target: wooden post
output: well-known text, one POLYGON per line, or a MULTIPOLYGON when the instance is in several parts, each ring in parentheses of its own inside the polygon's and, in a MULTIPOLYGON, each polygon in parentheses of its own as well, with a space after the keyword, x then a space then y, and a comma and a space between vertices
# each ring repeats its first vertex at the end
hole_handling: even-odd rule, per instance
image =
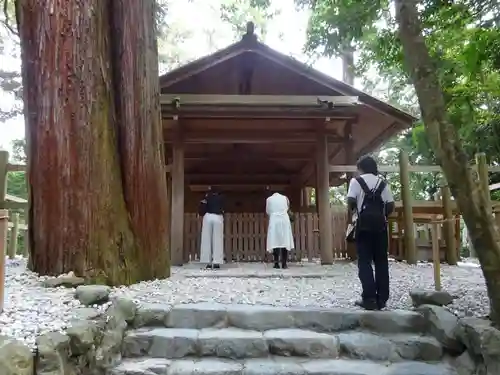
POLYGON ((457 265, 458 261, 456 249, 455 236, 454 232, 455 228, 454 216, 452 211, 451 202, 451 194, 450 190, 448 186, 442 186, 441 189, 441 196, 443 208, 443 217, 444 221, 443 224, 444 236, 446 247, 446 261, 451 265, 457 265))
POLYGON ((17 251, 18 240, 19 232, 19 213, 13 213, 11 218, 12 226, 11 230, 10 237, 8 252, 9 259, 14 259, 16 255, 17 251))
POLYGON ((328 265, 333 263, 333 248, 332 229, 331 210, 329 200, 329 171, 328 150, 327 137, 323 134, 319 134, 317 142, 317 172, 318 188, 316 192, 317 196, 316 198, 318 203, 320 240, 321 264, 328 265))
MULTIPOLYGON (((350 165, 355 163, 354 156, 354 145, 352 137, 352 123, 348 122, 345 126, 344 131, 344 138, 345 160, 345 165, 350 165)), ((354 243, 348 242, 346 245, 346 252, 349 259, 353 261, 357 259, 357 253, 356 248, 354 243)), ((346 173, 346 191, 348 190, 350 181, 352 177, 352 173, 346 173)), ((351 210, 347 207, 347 222, 348 224, 352 222, 352 214, 351 210)), ((345 68, 350 72, 352 72, 353 67, 349 65, 344 67, 344 73, 346 72, 345 68)), ((354 79, 352 75, 352 81, 345 82, 353 85, 354 79)))
POLYGON ((29 258, 29 236, 28 227, 27 220, 25 224, 26 228, 23 232, 23 239, 24 243, 23 255, 25 258, 29 258))
POLYGON ((441 284, 440 261, 440 250, 438 234, 438 223, 435 221, 433 221, 431 227, 431 234, 432 254, 434 274, 434 282, 436 291, 441 291, 441 284))
POLYGON ((184 144, 181 133, 177 123, 173 130, 172 157, 172 168, 171 172, 172 186, 171 224, 171 261, 173 266, 179 266, 183 264, 184 232, 184 207, 185 203, 184 194, 184 181, 185 177, 184 162, 184 144))
POLYGON ((479 181, 480 187, 484 195, 485 199, 487 213, 492 216, 492 208, 490 192, 489 187, 489 177, 488 166, 486 161, 486 157, 485 153, 477 153, 475 157, 477 166, 477 170, 479 181))
POLYGON ((7 151, 0 150, 0 209, 4 203, 6 199, 7 185, 7 170, 9 155, 7 151))
POLYGON ((5 284, 5 258, 6 246, 5 248, 7 234, 8 222, 8 211, 0 208, 0 313, 4 312, 3 311, 4 305, 4 296, 5 296, 4 292, 5 284))
POLYGON ((414 232, 413 207, 413 200, 411 195, 409 173, 409 165, 408 154, 402 150, 399 155, 401 193, 404 216, 403 215, 404 223, 405 255, 406 261, 410 264, 416 264, 417 261, 416 256, 416 249, 414 232))

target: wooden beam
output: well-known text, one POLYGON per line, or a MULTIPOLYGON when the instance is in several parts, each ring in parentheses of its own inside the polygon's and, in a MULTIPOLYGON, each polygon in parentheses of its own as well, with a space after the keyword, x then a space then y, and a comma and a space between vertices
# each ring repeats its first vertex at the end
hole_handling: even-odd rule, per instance
POLYGON ((206 184, 205 185, 199 184, 189 184, 189 190, 197 192, 204 192, 208 191, 209 187, 214 187, 221 191, 262 191, 267 190, 268 187, 270 191, 276 190, 281 191, 285 189, 290 186, 287 184, 252 184, 245 183, 241 184, 214 184, 210 185, 206 184))
POLYGON ((185 171, 184 166, 184 146, 180 127, 173 128, 174 140, 172 148, 173 152, 173 159, 171 175, 172 183, 171 228, 171 261, 173 266, 178 266, 183 264, 184 243, 184 188, 185 171))
POLYGON ((312 119, 310 118, 333 120, 345 120, 354 118, 360 108, 354 107, 341 107, 329 109, 321 108, 293 107, 269 107, 261 106, 257 107, 241 106, 222 106, 216 107, 212 106, 201 105, 197 106, 186 106, 176 109, 166 106, 162 106, 161 111, 163 119, 179 118, 200 119, 206 119, 210 118, 215 119, 312 119))
POLYGON ((283 174, 256 174, 250 173, 244 174, 244 171, 240 171, 243 173, 235 174, 186 174, 186 181, 192 185, 210 185, 227 184, 243 184, 247 183, 252 184, 265 184, 269 185, 280 184, 286 184, 288 185, 293 177, 293 175, 283 174))
MULTIPOLYGON (((204 144, 208 143, 217 144, 236 144, 240 143, 255 144, 292 143, 312 143, 316 141, 314 133, 306 132, 266 132, 246 131, 222 132, 218 133, 207 131, 203 132, 193 132, 185 134, 184 142, 187 144, 204 144)), ((327 136, 328 142, 341 142, 342 138, 335 134, 328 134, 327 136)), ((165 139, 165 143, 172 143, 172 139, 165 139)))
POLYGON ((232 105, 270 106, 295 106, 328 107, 329 103, 332 107, 341 106, 351 106, 359 103, 358 97, 354 96, 324 96, 276 95, 225 95, 203 94, 162 94, 159 102, 163 105, 172 105, 181 107, 187 105, 213 105, 217 106, 232 105))
POLYGON ((10 172, 16 172, 27 171, 27 166, 24 164, 13 164, 9 163, 7 166, 7 171, 10 172))
MULTIPOLYGON (((435 173, 442 172, 441 166, 436 165, 408 165, 408 172, 421 173, 435 173)), ((330 173, 352 173, 357 171, 357 167, 354 165, 330 165, 330 173)), ((399 173, 399 166, 393 166, 379 165, 378 168, 379 172, 384 173, 399 173)), ((488 171, 492 173, 496 173, 500 172, 500 166, 489 166, 488 171)), ((475 166, 471 166, 471 168, 475 168, 475 166)))
POLYGON ((321 258, 321 263, 326 265, 333 264, 332 222, 331 221, 331 215, 329 190, 328 151, 328 143, 324 134, 319 134, 317 141, 317 161, 318 187, 317 192, 319 215, 320 248, 321 258))
MULTIPOLYGON (((263 155, 262 158, 256 158, 254 154, 249 155, 237 155, 237 161, 239 162, 244 161, 242 162, 250 161, 254 162, 267 161, 282 161, 299 162, 306 161, 310 159, 310 157, 303 155, 303 156, 295 154, 279 154, 263 155)), ((228 155, 221 155, 206 153, 201 153, 197 154, 187 154, 185 158, 186 161, 196 161, 219 162, 224 162, 230 160, 234 160, 235 156, 232 157, 228 155)))

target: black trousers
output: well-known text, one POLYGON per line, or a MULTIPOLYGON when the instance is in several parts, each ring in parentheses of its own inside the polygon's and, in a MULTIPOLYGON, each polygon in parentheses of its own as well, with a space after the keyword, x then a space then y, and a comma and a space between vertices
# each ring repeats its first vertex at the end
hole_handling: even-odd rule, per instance
POLYGON ((388 240, 387 231, 381 232, 360 232, 356 233, 356 244, 358 259, 358 273, 362 288, 362 299, 365 301, 376 301, 378 305, 385 305, 389 297, 389 277, 388 254, 388 240), (373 273, 372 263, 374 264, 375 274, 373 273))

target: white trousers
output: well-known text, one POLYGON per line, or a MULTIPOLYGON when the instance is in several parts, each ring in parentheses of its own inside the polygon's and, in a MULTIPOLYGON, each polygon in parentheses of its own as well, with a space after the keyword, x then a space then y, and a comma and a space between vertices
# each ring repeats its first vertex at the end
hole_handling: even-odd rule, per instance
POLYGON ((223 216, 209 213, 206 213, 203 217, 201 236, 200 257, 200 262, 210 264, 223 264, 223 216))

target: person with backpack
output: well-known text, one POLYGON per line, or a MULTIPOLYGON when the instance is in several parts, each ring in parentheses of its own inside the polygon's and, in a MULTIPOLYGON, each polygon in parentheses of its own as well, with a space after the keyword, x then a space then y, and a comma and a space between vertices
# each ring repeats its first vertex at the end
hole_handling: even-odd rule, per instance
POLYGON ((223 197, 219 192, 212 188, 211 187, 199 205, 199 215, 203 217, 202 225, 200 251, 200 262, 207 264, 206 269, 219 269, 221 264, 223 263, 223 242, 224 244, 223 235, 223 216, 224 212, 223 207, 223 197))
POLYGON ((358 259, 358 273, 362 288, 362 299, 355 304, 367 310, 381 310, 385 307, 389 297, 389 276, 387 218, 393 211, 395 206, 393 196, 387 182, 379 176, 377 163, 372 156, 363 156, 357 161, 358 177, 351 179, 348 190, 347 197, 348 206, 355 218, 354 240, 356 244, 358 259), (375 276, 373 272, 372 261, 375 268, 375 276))

